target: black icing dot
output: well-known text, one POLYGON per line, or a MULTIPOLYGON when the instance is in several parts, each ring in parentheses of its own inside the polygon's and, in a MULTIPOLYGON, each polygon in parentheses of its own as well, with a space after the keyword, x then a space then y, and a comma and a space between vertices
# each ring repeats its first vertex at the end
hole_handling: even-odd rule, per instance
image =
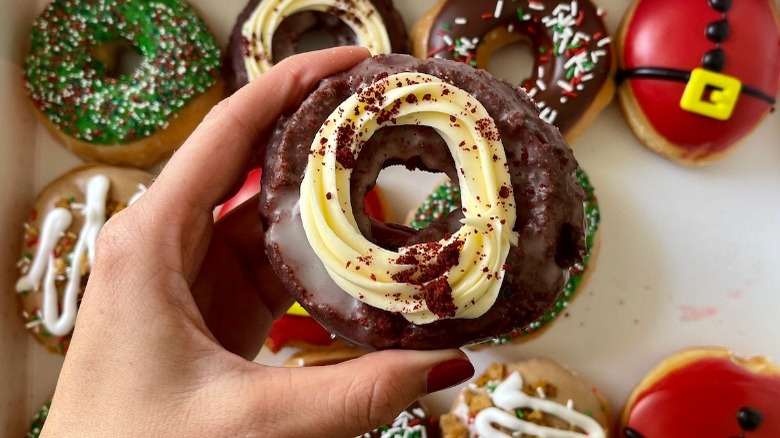
POLYGON ((730 10, 731 5, 731 1, 729 0, 709 0, 709 3, 712 8, 720 12, 724 13, 730 10))
POLYGON ((725 53, 721 48, 717 48, 708 52, 703 56, 702 61, 702 65, 705 69, 717 72, 721 71, 725 66, 726 60, 725 53))
POLYGON ((728 22, 725 20, 710 23, 707 27, 705 33, 707 38, 711 41, 718 43, 725 41, 729 37, 730 33, 730 28, 728 22))
POLYGON ((629 427, 625 427, 623 431, 626 438, 645 438, 639 432, 629 427))
POLYGON ((737 420, 741 428, 746 431, 751 431, 755 430, 759 427, 763 420, 763 414, 757 408, 751 407, 742 407, 737 414, 737 420))

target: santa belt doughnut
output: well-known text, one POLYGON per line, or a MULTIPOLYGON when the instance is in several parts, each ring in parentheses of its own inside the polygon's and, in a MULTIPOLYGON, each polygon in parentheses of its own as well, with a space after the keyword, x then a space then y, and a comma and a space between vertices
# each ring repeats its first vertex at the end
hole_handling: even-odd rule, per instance
POLYGON ((619 84, 626 79, 635 78, 670 80, 688 84, 681 100, 681 106, 686 110, 721 120, 728 120, 740 94, 744 94, 760 100, 774 106, 776 102, 773 97, 756 88, 743 84, 737 78, 703 68, 696 68, 691 71, 657 67, 641 67, 618 71, 616 79, 619 84), (711 91, 708 101, 702 99, 707 90, 711 91))

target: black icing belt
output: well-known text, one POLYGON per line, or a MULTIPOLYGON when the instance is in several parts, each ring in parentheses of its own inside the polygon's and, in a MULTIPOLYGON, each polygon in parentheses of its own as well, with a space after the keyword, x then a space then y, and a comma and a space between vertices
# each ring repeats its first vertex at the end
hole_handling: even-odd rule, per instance
MULTIPOLYGON (((641 67, 627 70, 620 70, 616 76, 616 82, 619 84, 624 80, 628 78, 647 78, 668 80, 672 80, 686 83, 690 80, 691 74, 689 71, 679 70, 666 68, 650 67, 641 67)), ((774 98, 755 88, 743 84, 740 92, 766 102, 773 107, 776 102, 774 98)))

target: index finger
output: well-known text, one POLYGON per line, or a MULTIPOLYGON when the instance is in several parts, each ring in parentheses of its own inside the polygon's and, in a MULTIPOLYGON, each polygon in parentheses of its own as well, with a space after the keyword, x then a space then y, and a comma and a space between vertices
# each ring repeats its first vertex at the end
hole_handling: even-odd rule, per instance
POLYGON ((351 67, 369 56, 367 49, 356 47, 342 47, 295 55, 284 60, 269 71, 217 105, 207 116, 186 142, 174 155, 150 189, 146 196, 151 199, 161 192, 165 198, 175 200, 188 208, 189 213, 183 216, 179 210, 175 216, 191 218, 212 211, 242 175, 257 143, 263 139, 284 111, 300 103, 309 91, 323 78, 351 67))

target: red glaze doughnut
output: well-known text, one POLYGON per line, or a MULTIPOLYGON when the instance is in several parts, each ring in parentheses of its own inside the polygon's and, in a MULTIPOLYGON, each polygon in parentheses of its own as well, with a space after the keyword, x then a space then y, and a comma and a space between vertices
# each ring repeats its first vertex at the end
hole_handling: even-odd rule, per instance
POLYGON ((616 68, 611 41, 602 18, 604 12, 588 0, 561 1, 557 0, 530 0, 512 1, 498 0, 483 2, 468 0, 440 0, 415 26, 412 33, 414 55, 422 59, 432 56, 464 62, 478 68, 488 69, 490 55, 500 48, 516 42, 528 42, 535 57, 532 73, 522 85, 541 109, 541 118, 558 127, 568 142, 572 144, 585 128, 612 99, 615 87, 611 77, 616 68))
POLYGON ((743 359, 722 348, 687 349, 666 359, 649 373, 632 392, 622 412, 622 430, 625 437, 631 438, 724 437, 767 438, 780 436, 780 369, 763 356, 743 359))
POLYGON ((619 34, 621 82, 619 89, 619 98, 629 124, 636 135, 649 148, 683 165, 700 165, 715 161, 726 155, 734 144, 749 134, 770 111, 780 83, 780 20, 773 0, 704 1, 636 0, 623 20, 619 34), (684 77, 673 79, 701 67, 738 79, 742 84, 733 112, 727 120, 719 120, 682 109, 680 103, 688 81, 684 77), (661 70, 657 71, 637 70, 648 68, 661 70))

